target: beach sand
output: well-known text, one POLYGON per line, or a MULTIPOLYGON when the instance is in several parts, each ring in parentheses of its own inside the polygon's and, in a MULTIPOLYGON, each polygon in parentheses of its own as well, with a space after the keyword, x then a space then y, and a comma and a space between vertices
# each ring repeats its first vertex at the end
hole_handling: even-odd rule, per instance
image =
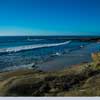
POLYGON ((74 66, 68 68, 68 67, 62 70, 53 72, 44 72, 39 70, 29 69, 22 69, 13 71, 5 72, 0 73, 0 96, 100 96, 100 65, 98 65, 98 61, 97 57, 100 57, 100 54, 98 54, 95 58, 92 54, 93 60, 93 62, 89 63, 82 64, 74 66))
POLYGON ((99 51, 99 47, 100 43, 94 44, 96 43, 91 43, 91 44, 81 48, 81 47, 77 50, 68 52, 68 53, 61 56, 55 57, 57 58, 53 58, 47 61, 40 64, 37 64, 37 69, 39 69, 43 71, 55 71, 64 69, 64 68, 79 64, 83 63, 92 62, 92 59, 91 54, 94 52, 98 52, 99 51))

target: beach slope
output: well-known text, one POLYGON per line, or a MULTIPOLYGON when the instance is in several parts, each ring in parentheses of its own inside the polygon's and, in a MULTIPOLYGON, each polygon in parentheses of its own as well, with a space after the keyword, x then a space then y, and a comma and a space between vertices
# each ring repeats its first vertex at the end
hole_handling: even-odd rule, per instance
POLYGON ((44 72, 39 70, 31 69, 22 69, 14 71, 4 72, 0 73, 0 96, 100 96, 100 60, 100 53, 96 53, 98 54, 92 54, 93 62, 89 63, 82 64, 73 66, 72 67, 68 67, 60 71, 50 72, 44 72))

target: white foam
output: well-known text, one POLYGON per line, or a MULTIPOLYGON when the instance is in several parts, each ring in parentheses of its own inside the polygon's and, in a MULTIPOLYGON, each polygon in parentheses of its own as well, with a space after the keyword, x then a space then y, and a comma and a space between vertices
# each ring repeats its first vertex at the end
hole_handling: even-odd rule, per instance
POLYGON ((31 41, 41 41, 46 39, 31 39, 29 38, 26 40, 31 41))
POLYGON ((47 44, 43 44, 31 45, 24 46, 14 47, 7 48, 5 49, 6 48, 0 49, 1 54, 2 53, 9 52, 17 52, 21 51, 34 49, 38 48, 49 47, 53 47, 63 45, 68 44, 72 41, 68 41, 61 43, 47 44))
POLYGON ((8 67, 1 70, 2 71, 10 71, 14 70, 27 68, 28 69, 32 69, 32 65, 35 63, 30 63, 32 64, 21 65, 8 67))

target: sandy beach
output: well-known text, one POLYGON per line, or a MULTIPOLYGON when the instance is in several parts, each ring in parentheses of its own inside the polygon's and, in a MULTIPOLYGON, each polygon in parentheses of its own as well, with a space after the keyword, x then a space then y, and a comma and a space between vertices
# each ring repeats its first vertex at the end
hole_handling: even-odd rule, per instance
POLYGON ((100 53, 98 54, 93 54, 92 59, 94 60, 90 63, 88 63, 77 65, 72 67, 66 68, 65 69, 53 72, 44 72, 39 70, 29 69, 23 69, 6 72, 4 72, 0 73, 0 96, 100 96, 100 65, 99 67, 100 61, 99 63, 100 57, 100 53))
POLYGON ((99 50, 99 48, 100 42, 96 44, 94 43, 84 47, 85 48, 79 48, 79 50, 76 50, 68 53, 61 56, 55 57, 57 58, 52 58, 51 60, 44 62, 41 64, 37 64, 37 69, 39 69, 43 71, 54 71, 61 70, 67 67, 74 66, 72 65, 77 65, 83 63, 92 62, 92 59, 91 54, 94 52, 98 52, 99 50))

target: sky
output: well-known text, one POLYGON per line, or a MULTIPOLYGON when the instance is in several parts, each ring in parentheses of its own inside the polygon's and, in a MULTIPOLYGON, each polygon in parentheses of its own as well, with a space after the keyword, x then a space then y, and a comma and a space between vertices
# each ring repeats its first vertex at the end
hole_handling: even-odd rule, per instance
POLYGON ((100 0, 0 0, 0 35, 42 35, 100 35, 100 0))

